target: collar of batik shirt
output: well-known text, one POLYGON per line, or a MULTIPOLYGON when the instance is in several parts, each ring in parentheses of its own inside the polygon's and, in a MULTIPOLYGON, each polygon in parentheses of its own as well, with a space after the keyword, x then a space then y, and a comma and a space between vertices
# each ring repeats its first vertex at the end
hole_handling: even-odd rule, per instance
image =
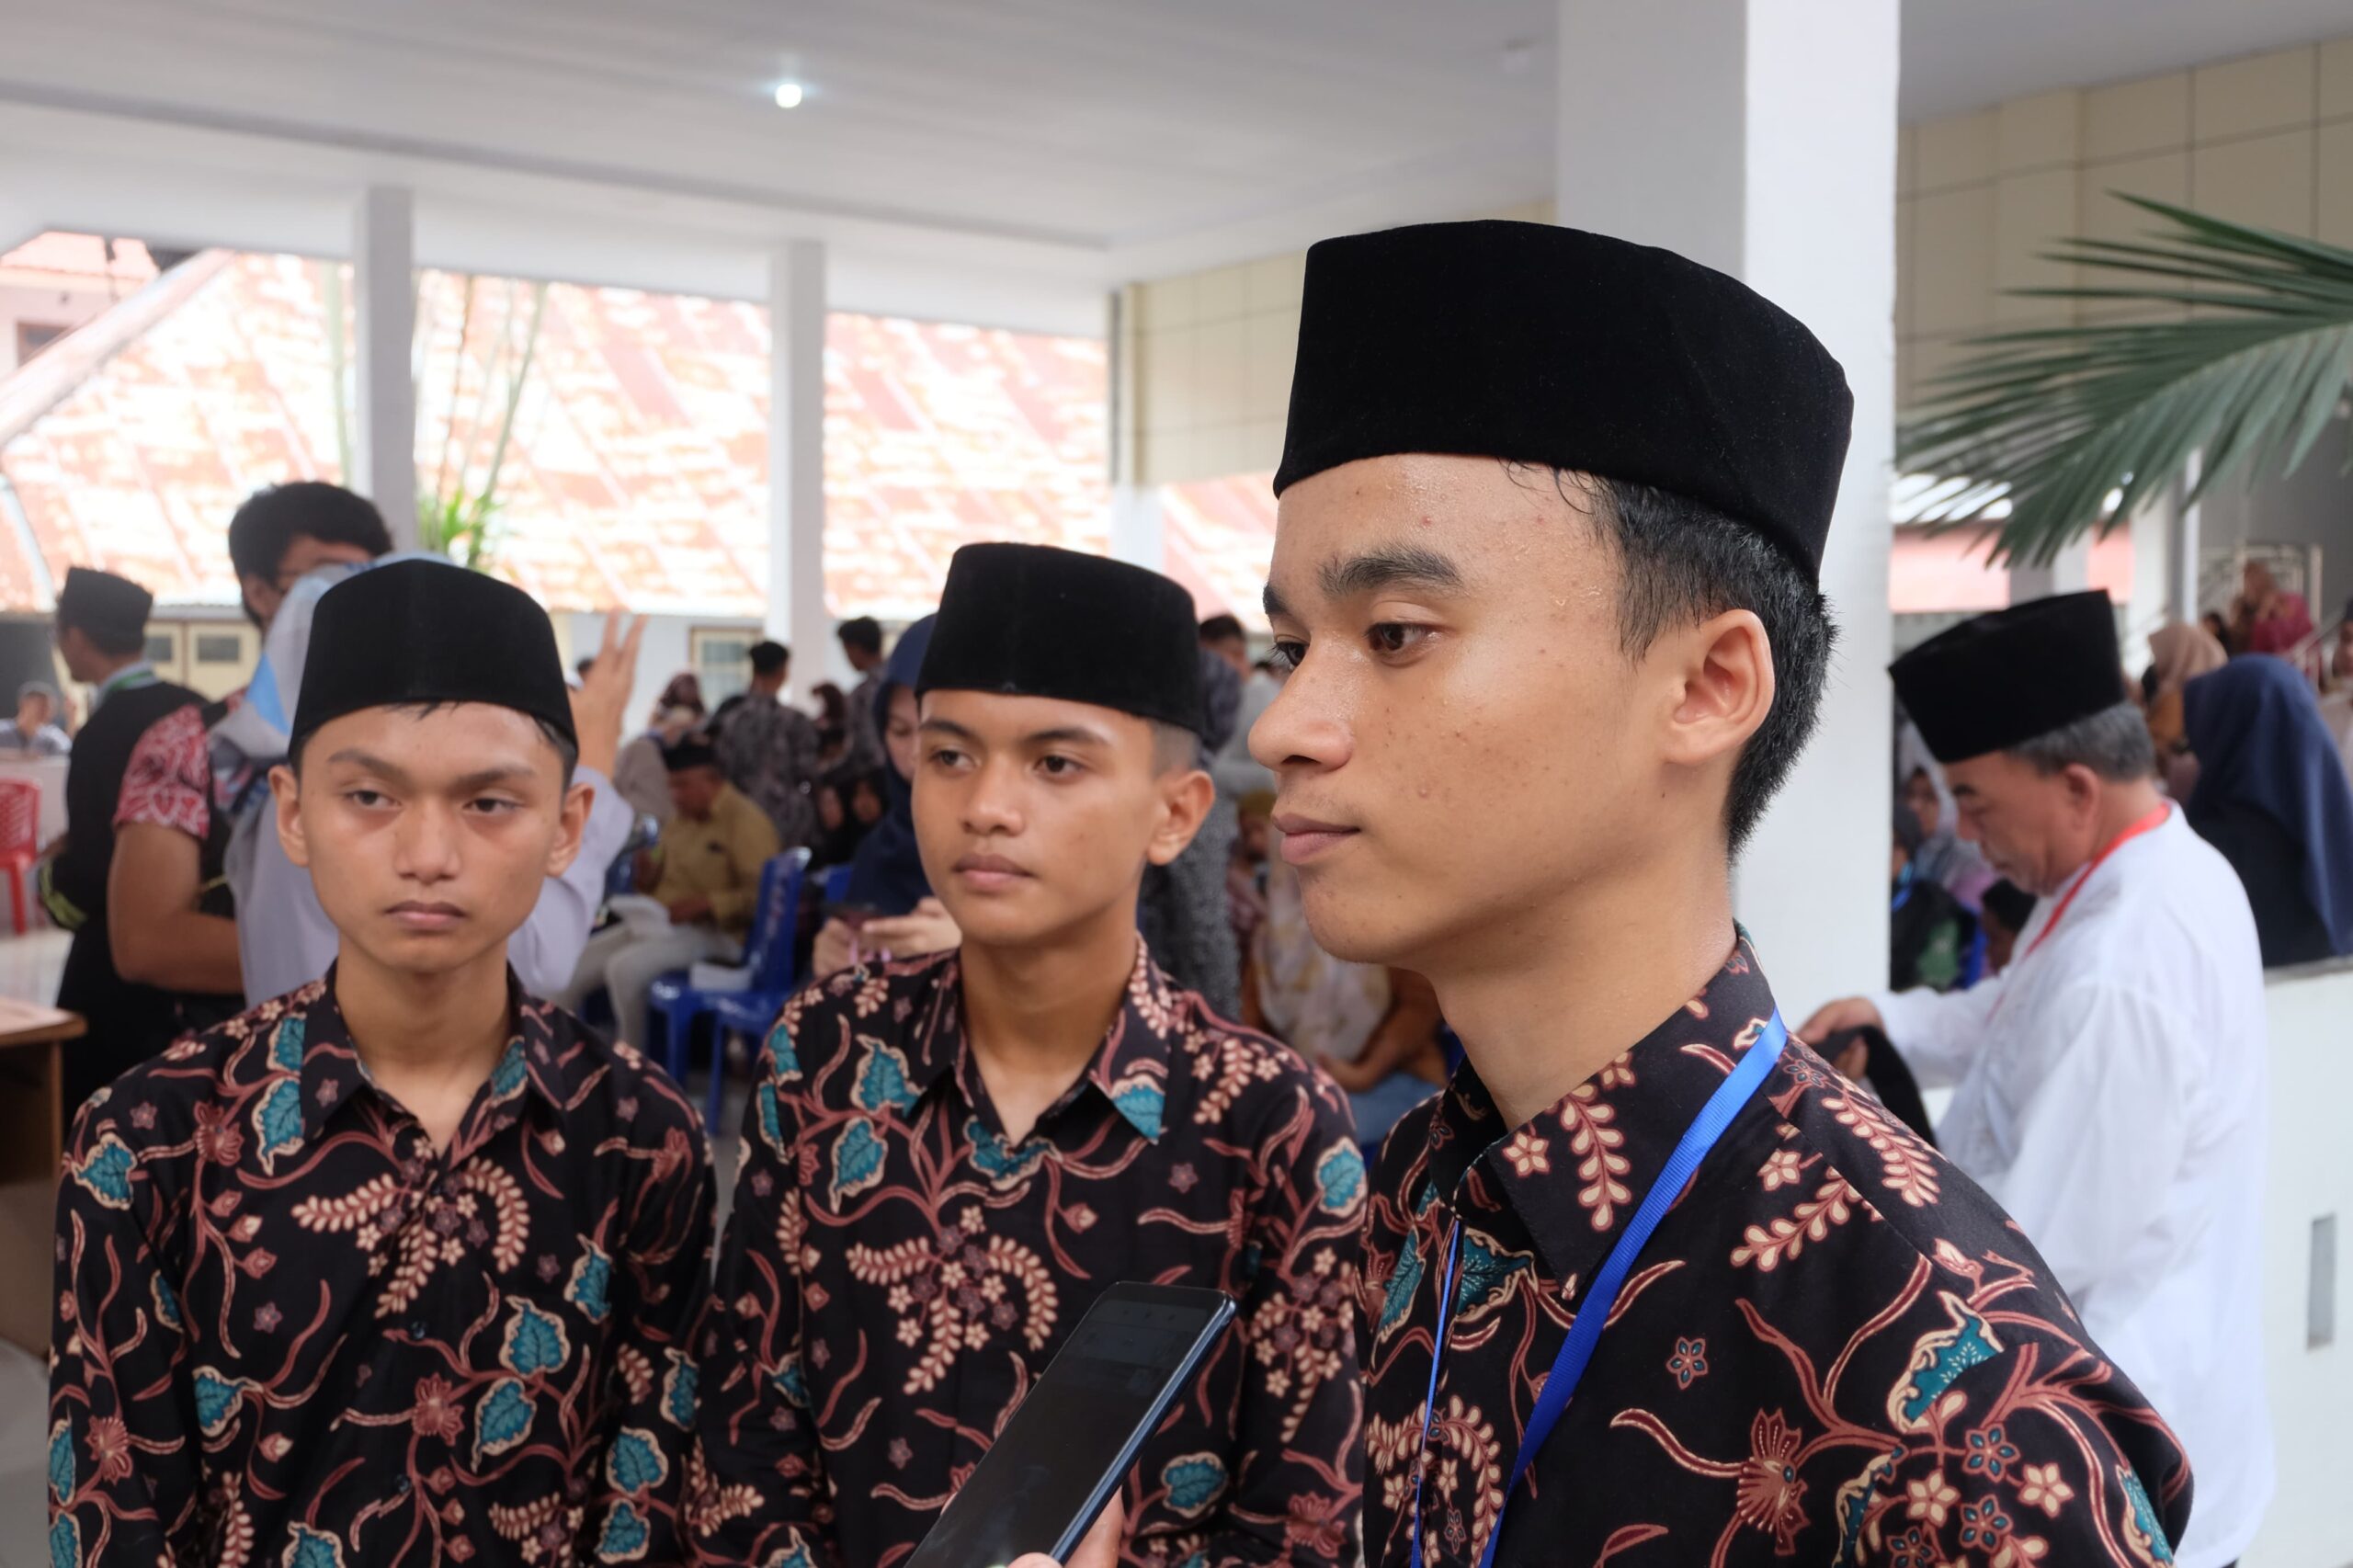
MULTIPOLYGON (((1148 1142, 1157 1143, 1163 1132, 1171 1061, 1192 1009, 1184 1006, 1185 995, 1151 958, 1142 938, 1121 1005, 1081 1079, 1038 1119, 1040 1128, 1090 1089, 1099 1096, 1148 1142)), ((911 1102, 944 1078, 955 1082, 969 1107, 985 1102, 962 1017, 960 965, 952 956, 936 972, 930 1006, 909 1040, 907 1070, 911 1102)))
POLYGON ((1588 1280, 1702 1107, 1747 1050, 1763 1035, 1776 1008, 1744 931, 1723 966, 1698 994, 1628 1051, 1521 1127, 1506 1130, 1489 1093, 1467 1060, 1456 1073, 1431 1121, 1417 1210, 1438 1202, 1465 1222, 1464 1277, 1483 1272, 1501 1278, 1529 1261, 1514 1252, 1523 1231, 1549 1278, 1588 1280))
MULTIPOLYGON (((271 1071, 299 1075, 302 1137, 307 1141, 322 1136, 339 1111, 358 1091, 375 1092, 372 1082, 358 1054, 334 993, 335 971, 284 1000, 284 1011, 265 1028, 264 1042, 271 1071)), ((510 968, 507 983, 514 1032, 489 1081, 487 1096, 476 1108, 513 1107, 529 1091, 559 1113, 577 1099, 589 1064, 582 1041, 559 1025, 560 1011, 551 1004, 526 994, 510 968)), ((471 1139, 474 1128, 472 1116, 460 1137, 471 1139)))

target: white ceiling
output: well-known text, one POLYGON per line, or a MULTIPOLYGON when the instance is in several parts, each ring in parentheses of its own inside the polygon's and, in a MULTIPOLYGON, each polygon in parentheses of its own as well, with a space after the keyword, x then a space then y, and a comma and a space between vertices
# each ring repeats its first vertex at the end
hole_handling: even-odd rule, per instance
MULTIPOLYGON (((847 292, 899 299, 915 275, 953 269, 969 299, 938 305, 1013 319, 1097 312, 1104 284, 1272 252, 1345 228, 1492 209, 1543 197, 1550 186, 1555 0, 79 0, 73 6, 13 5, 0 57, 0 229, 17 215, 132 229, 172 242, 335 247, 352 179, 396 179, 418 187, 421 252, 562 276, 569 247, 592 247, 609 280, 756 293, 760 246, 790 233, 827 236, 848 261, 847 292), (778 110, 768 92, 787 74, 809 84, 802 108, 778 110)), ((2050 86, 2113 79, 2353 29, 2348 0, 1905 0, 1904 107, 1908 119, 1953 111, 2050 86)))

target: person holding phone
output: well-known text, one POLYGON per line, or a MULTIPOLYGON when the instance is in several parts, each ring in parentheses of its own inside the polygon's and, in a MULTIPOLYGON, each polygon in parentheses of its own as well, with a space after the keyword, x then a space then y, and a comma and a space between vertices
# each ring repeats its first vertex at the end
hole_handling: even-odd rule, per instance
POLYGON ((2052 1273, 1993 1200, 1784 1029, 1755 949, 1733 920, 1730 864, 1809 736, 1834 641, 1817 575, 1845 458, 1851 404, 1841 369, 1802 324, 1736 280, 1667 252, 1553 225, 1492 222, 1414 227, 1324 242, 1309 252, 1267 601, 1276 645, 1294 671, 1253 733, 1253 753, 1280 776, 1277 816, 1317 941, 1343 960, 1403 967, 1427 977, 1468 1058, 1445 1092, 1399 1122, 1380 1156, 1366 1233, 1366 1562, 1375 1568, 1480 1563, 2162 1563, 2189 1513, 2189 1473, 2163 1421, 2078 1324, 2052 1273))
MULTIPOLYGON (((1138 936, 1137 903, 1145 868, 1173 860, 1198 829, 1214 788, 1199 767, 1200 671, 1191 596, 1165 577, 1101 558, 1017 544, 960 550, 921 672, 912 808, 925 870, 962 935, 953 952, 838 973, 792 1000, 767 1040, 745 1131, 745 1157, 700 1353, 699 1549, 707 1564, 897 1561, 919 1542, 1092 1304, 1121 1280, 1222 1290, 1240 1301, 1238 1320, 1149 1439, 1123 1489, 1130 1560, 1334 1563, 1353 1560, 1360 1460, 1355 1326, 1364 1163, 1337 1087, 1285 1047, 1224 1020, 1166 979, 1138 936)), ((1073 1467, 1102 1466, 1110 1454, 1074 1450, 1073 1467)))

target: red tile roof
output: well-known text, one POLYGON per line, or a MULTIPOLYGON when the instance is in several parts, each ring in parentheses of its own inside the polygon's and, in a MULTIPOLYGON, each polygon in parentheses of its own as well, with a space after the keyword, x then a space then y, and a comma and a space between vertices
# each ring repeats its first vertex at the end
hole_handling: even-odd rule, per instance
MULTIPOLYGON (((276 480, 340 477, 322 266, 297 257, 201 253, 85 327, 0 384, 0 609, 41 609, 68 564, 97 564, 145 582, 165 604, 234 604, 221 530, 242 495, 276 480)), ((767 346, 765 311, 745 303, 553 285, 500 476, 498 567, 551 607, 756 617, 766 600, 767 346)), ((930 608, 955 546, 977 538, 1013 538, 1099 551, 1108 545, 1106 362, 1101 342, 836 313, 827 332, 827 593, 836 611, 907 619, 930 608)), ((487 472, 511 360, 531 310, 529 286, 483 281, 466 315, 460 278, 427 273, 419 297, 427 346, 419 383, 419 486, 462 470, 477 486, 487 472)), ((78 253, 51 235, 43 259, 73 262, 78 253)))

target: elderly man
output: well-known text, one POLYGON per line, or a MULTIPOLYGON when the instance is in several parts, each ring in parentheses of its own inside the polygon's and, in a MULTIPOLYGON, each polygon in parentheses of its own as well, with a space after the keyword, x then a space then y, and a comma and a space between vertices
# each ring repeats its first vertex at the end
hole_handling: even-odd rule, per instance
POLYGON ((1944 1151, 2009 1211, 2050 1264, 2093 1337, 2143 1391, 2184 1440, 2197 1477, 2195 1511, 2176 1559, 2186 1568, 2222 1568, 2251 1544, 2274 1483, 2258 1319, 2267 1081, 2261 959, 2247 898, 2230 866, 2157 791, 2149 731, 2121 687, 2112 607, 2103 592, 2038 600, 1966 622, 1897 660, 1891 674, 1961 806, 1961 829, 2012 883, 2040 897, 2006 972, 1962 994, 1902 993, 1830 1004, 1801 1030, 1813 1041, 1862 1023, 1881 1026, 1923 1085, 1957 1087, 1938 1136, 1944 1151))

